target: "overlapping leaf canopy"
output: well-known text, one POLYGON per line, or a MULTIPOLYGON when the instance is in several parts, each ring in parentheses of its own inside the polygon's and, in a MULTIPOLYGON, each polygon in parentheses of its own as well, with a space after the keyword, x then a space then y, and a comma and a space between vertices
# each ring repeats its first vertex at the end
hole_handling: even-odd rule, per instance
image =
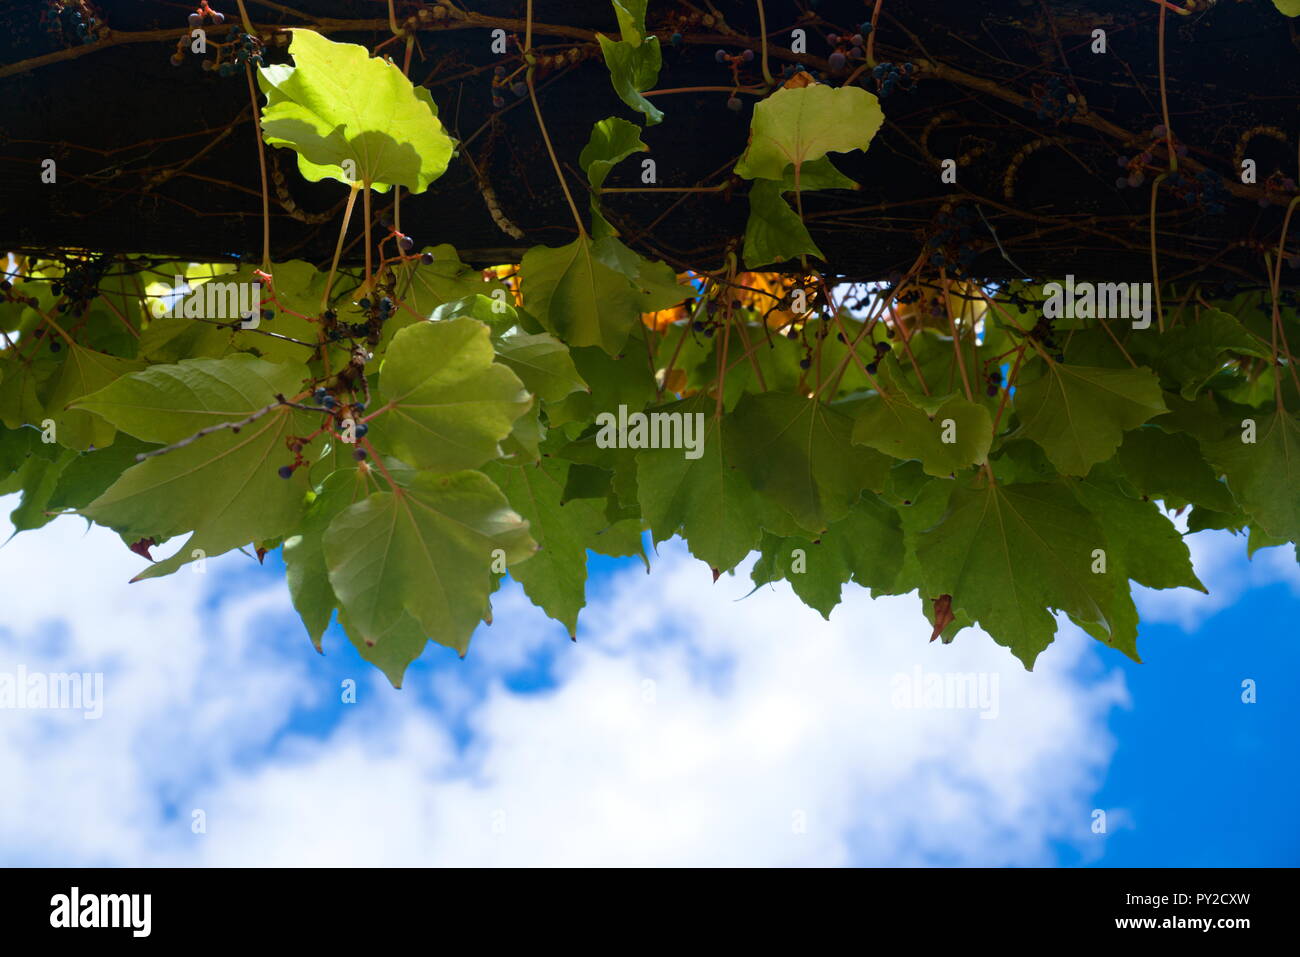
MULTIPOLYGON (((1300 315, 1266 288, 1230 297, 1168 289, 1164 315, 1146 326, 1082 320, 1046 333, 1015 290, 918 272, 907 287, 843 290, 833 276, 803 270, 818 255, 798 214, 799 191, 854 187, 832 164, 832 154, 869 148, 883 115, 868 91, 803 83, 759 101, 737 175, 752 181, 743 250, 720 270, 684 272, 635 252, 602 213, 600 191, 619 163, 646 150, 636 125, 616 116, 597 124, 579 162, 590 184, 589 223, 570 244, 533 247, 517 266, 482 274, 465 266, 449 244, 386 254, 370 275, 281 261, 263 273, 164 263, 142 276, 126 262, 111 263, 88 310, 72 315, 56 285, 86 257, 21 261, 0 304, 0 492, 22 492, 14 527, 26 531, 68 511, 113 529, 149 563, 136 577, 154 577, 238 547, 264 554, 282 546, 291 598, 318 648, 335 617, 363 656, 396 683, 430 640, 465 654, 477 625, 492 618, 491 597, 506 574, 571 634, 579 633, 588 552, 645 558, 644 532, 657 544, 678 534, 714 577, 746 566, 756 587, 785 579, 797 597, 828 616, 850 582, 883 596, 914 593, 943 640, 977 625, 1031 667, 1066 617, 1106 645, 1137 659, 1140 628, 1130 587, 1201 589, 1179 527, 1248 530, 1252 550, 1300 539, 1300 380, 1285 342, 1300 343, 1300 315), (157 317, 150 306, 174 274, 202 282, 260 283, 265 314, 254 329, 237 316, 157 317), (605 429, 645 414, 667 443, 605 429), (800 269, 783 277, 741 269, 800 260, 800 269)), ((453 147, 426 92, 365 50, 295 30, 291 65, 261 71, 266 142, 295 150, 304 174, 382 190, 425 190, 451 163, 453 147)), ((645 2, 617 1, 621 39, 600 38, 617 93, 650 124, 663 116, 643 95, 659 71, 658 39, 644 31, 645 2)))

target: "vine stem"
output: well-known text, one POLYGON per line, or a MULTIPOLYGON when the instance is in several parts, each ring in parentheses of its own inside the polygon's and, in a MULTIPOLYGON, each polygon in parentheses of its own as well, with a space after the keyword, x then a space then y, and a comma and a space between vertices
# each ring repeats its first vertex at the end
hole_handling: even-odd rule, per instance
POLYGON ((874 41, 876 34, 879 15, 881 11, 883 0, 875 0, 874 6, 871 19, 871 30, 867 40, 867 47, 865 53, 866 64, 872 67, 877 66, 874 58, 874 41))
POLYGON ((648 98, 654 96, 700 92, 716 92, 745 93, 760 96, 767 92, 759 88, 739 86, 735 87, 727 86, 706 86, 696 86, 660 89, 647 91, 640 95, 648 98))
MULTIPOLYGON (((162 455, 187 446, 204 436, 228 429, 236 433, 243 427, 256 421, 268 413, 279 408, 288 406, 303 408, 281 394, 276 396, 276 402, 254 412, 244 419, 232 422, 226 422, 204 428, 185 438, 166 446, 137 454, 135 458, 136 462, 142 462, 148 458, 162 455)), ((319 411, 314 408, 307 411, 319 411)))
POLYGON ((946 270, 941 269, 942 294, 944 298, 944 305, 949 321, 953 336, 954 349, 964 388, 968 401, 975 402, 961 346, 961 336, 956 324, 956 318, 948 301, 950 293, 950 282, 946 275, 946 270))
POLYGON ((1178 167, 1177 156, 1174 145, 1168 105, 1165 60, 1165 27, 1168 4, 1161 3, 1159 14, 1158 64, 1162 112, 1165 131, 1168 157, 1171 171, 1176 171, 1178 167))
POLYGON ((541 134, 570 210, 573 216, 580 238, 586 238, 587 232, 580 216, 547 130, 536 94, 534 78, 535 65, 533 61, 532 48, 533 0, 527 0, 525 43, 524 57, 528 65, 525 77, 529 95, 541 134))
MULTIPOLYGON (((1270 279, 1272 306, 1272 345, 1275 386, 1275 397, 1279 413, 1283 407, 1281 392, 1281 377, 1277 375, 1276 368, 1279 364, 1279 334, 1281 338, 1281 346, 1289 353, 1289 343, 1286 342, 1284 329, 1281 320, 1279 299, 1282 262, 1285 257, 1285 245, 1290 223, 1297 205, 1300 204, 1300 196, 1296 196, 1289 204, 1284 219, 1275 262, 1268 264, 1272 267, 1270 279)), ((1297 378, 1297 388, 1300 389, 1300 380, 1297 376, 1294 362, 1289 364, 1293 378, 1297 378)))
POLYGON ((339 234, 333 259, 321 301, 321 309, 323 310, 327 307, 332 286, 340 258, 347 230, 355 203, 356 196, 361 184, 354 182, 351 186, 342 224, 339 234))
POLYGON ((371 224, 372 213, 371 206, 371 193, 370 184, 366 182, 363 186, 363 206, 364 228, 365 258, 365 289, 369 293, 372 274, 372 247, 371 224))
POLYGON ((271 272, 270 245, 269 190, 264 144, 258 105, 251 64, 245 62, 247 83, 248 82, 261 179, 263 215, 263 252, 261 264, 263 271, 271 272))
POLYGON ((1149 224, 1150 238, 1150 254, 1157 319, 1158 331, 1164 333, 1164 321, 1159 277, 1155 221, 1158 192, 1159 187, 1168 174, 1163 172, 1153 181, 1150 208, 1149 224))
POLYGON ((761 53, 761 71, 765 81, 769 87, 773 86, 774 82, 769 69, 769 61, 765 10, 763 0, 756 0, 759 19, 762 44, 761 53))

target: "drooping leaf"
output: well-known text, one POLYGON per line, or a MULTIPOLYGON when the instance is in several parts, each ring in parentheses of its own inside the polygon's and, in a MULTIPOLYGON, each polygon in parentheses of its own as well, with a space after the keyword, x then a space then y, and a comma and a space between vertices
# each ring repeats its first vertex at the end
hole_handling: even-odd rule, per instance
POLYGON ((1057 627, 1050 610, 1061 610, 1078 620, 1113 627, 1120 586, 1118 576, 1093 573, 1094 549, 1106 547, 1104 534, 1094 517, 1061 484, 1043 484, 957 487, 942 520, 917 538, 916 554, 924 580, 923 598, 950 594, 952 611, 966 614, 1031 669, 1036 658, 1052 641, 1057 627))
POLYGON ((1052 362, 1039 378, 1019 384, 1015 397, 1015 406, 1021 420, 1021 432, 1041 445, 1054 465, 1064 474, 1085 475, 1095 463, 1109 459, 1121 443, 1125 431, 1138 427, 1154 416, 1167 411, 1157 379, 1148 368, 1112 369, 1070 365, 1052 362))
POLYGON ((317 33, 295 27, 289 49, 295 65, 273 65, 258 69, 258 81, 268 100, 262 111, 262 135, 269 145, 289 147, 298 152, 300 173, 308 180, 334 179, 346 184, 358 182, 385 193, 395 184, 420 194, 446 170, 455 145, 443 129, 428 89, 413 85, 396 64, 374 56, 363 46, 332 41, 317 33))
POLYGON ((47 413, 54 421, 58 443, 72 449, 104 448, 112 443, 116 430, 112 423, 87 412, 78 404, 80 400, 128 374, 145 367, 142 361, 124 359, 91 350, 74 343, 67 343, 67 357, 57 375, 51 378, 41 398, 47 413))
POLYGON ((492 564, 499 557, 510 565, 528 558, 536 548, 523 519, 510 508, 502 492, 481 472, 464 471, 446 475, 423 472, 413 475, 404 487, 375 493, 339 513, 330 523, 322 539, 330 583, 351 626, 349 634, 361 641, 379 641, 397 627, 408 612, 427 637, 464 653, 474 629, 486 613, 493 584, 492 564))
POLYGON ((725 434, 734 426, 730 416, 714 418, 714 401, 703 395, 654 408, 657 413, 703 416, 703 444, 698 457, 690 458, 685 449, 645 449, 637 452, 637 488, 641 511, 657 544, 680 532, 695 557, 720 570, 731 570, 761 543, 763 521, 770 518, 773 510, 756 491, 742 472, 728 464, 724 456, 725 434))
POLYGON ((885 593, 895 581, 904 554, 903 533, 898 513, 873 494, 866 492, 845 517, 830 525, 827 530, 814 540, 801 536, 782 537, 764 533, 762 553, 750 576, 757 586, 781 579, 789 581, 797 595, 826 618, 841 599, 842 585, 851 580, 877 594, 885 593))
POLYGON ((754 108, 749 146, 736 167, 736 173, 742 177, 781 180, 787 167, 793 165, 798 177, 802 165, 825 157, 828 153, 867 149, 884 119, 876 96, 857 86, 831 87, 820 83, 797 88, 781 88, 754 108))
MULTIPOLYGON (((292 461, 285 442, 292 436, 310 435, 315 417, 287 406, 277 406, 238 430, 221 429, 135 465, 81 512, 92 520, 110 527, 132 540, 151 537, 158 541, 192 531, 186 543, 171 557, 148 568, 136 578, 149 578, 167 574, 196 558, 209 557, 252 542, 270 540, 292 532, 303 513, 307 469, 297 469, 288 481, 277 476, 277 468, 292 461)), ((276 403, 275 394, 306 376, 303 367, 277 366, 246 356, 233 356, 223 360, 195 360, 172 367, 154 366, 107 393, 92 397, 97 413, 119 428, 149 441, 173 441, 188 421, 203 421, 207 427, 224 422, 238 422, 276 403), (127 394, 132 401, 104 401, 127 394), (209 405, 220 396, 220 407, 209 405)))
POLYGON ((520 273, 525 308, 550 332, 571 346, 599 346, 612 356, 621 351, 633 326, 638 322, 641 308, 638 294, 626 277, 602 262, 593 252, 593 242, 589 237, 581 236, 572 243, 556 248, 540 246, 530 249, 523 258, 520 273))
POLYGON ((875 450, 851 445, 852 418, 822 403, 799 395, 768 393, 745 396, 734 410, 724 452, 727 462, 739 468, 756 490, 787 511, 796 522, 809 532, 818 533, 845 515, 864 489, 882 490, 891 460, 875 450))
POLYGON ((853 431, 853 441, 897 458, 919 460, 928 475, 945 477, 986 460, 993 438, 991 417, 984 407, 956 397, 949 400, 930 416, 902 397, 880 393, 862 404, 857 414, 853 431))
POLYGON ((1129 481, 1142 493, 1152 496, 1167 496, 1220 511, 1231 510, 1234 506, 1232 495, 1203 456, 1195 439, 1185 433, 1167 433, 1157 428, 1143 427, 1126 434, 1118 452, 1118 461, 1129 481))
POLYGON ((283 556, 286 567, 286 578, 291 598, 316 649, 322 651, 322 638, 338 603, 329 580, 322 542, 326 530, 337 515, 379 489, 373 471, 368 468, 340 468, 327 476, 319 491, 305 512, 300 531, 284 541, 283 556))
POLYGON ((380 408, 388 408, 370 424, 375 445, 422 469, 456 471, 479 466, 499 455, 499 443, 511 433, 514 421, 528 410, 532 401, 516 374, 495 361, 488 328, 475 320, 461 317, 443 322, 421 322, 400 331, 394 338, 381 371, 378 401, 380 408))
POLYGON ((529 533, 539 546, 539 552, 517 566, 510 566, 510 575, 520 582, 529 598, 550 616, 565 625, 571 636, 576 636, 578 615, 584 606, 588 548, 615 555, 640 553, 639 535, 635 537, 634 551, 629 551, 616 532, 610 535, 612 523, 605 517, 603 501, 585 499, 563 502, 563 494, 570 463, 552 456, 542 458, 538 463, 512 467, 492 463, 486 472, 503 491, 512 508, 527 520, 529 533))
POLYGON ((1268 534, 1293 541, 1300 537, 1300 424, 1294 416, 1283 410, 1254 416, 1254 442, 1246 442, 1247 427, 1219 441, 1201 443, 1206 457, 1226 475, 1228 485, 1236 500, 1268 534))
POLYGON ((662 122, 664 114, 641 94, 652 88, 657 81, 662 62, 662 57, 658 37, 650 36, 637 43, 627 40, 615 41, 597 32, 597 38, 616 93, 629 107, 645 115, 647 127, 662 122))

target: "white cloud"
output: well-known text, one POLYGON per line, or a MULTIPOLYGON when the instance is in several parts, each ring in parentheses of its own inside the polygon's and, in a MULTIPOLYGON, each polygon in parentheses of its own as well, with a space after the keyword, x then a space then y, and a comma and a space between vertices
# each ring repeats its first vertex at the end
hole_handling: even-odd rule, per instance
POLYGON ((494 599, 496 624, 477 635, 470 661, 419 672, 401 694, 367 676, 358 706, 338 706, 335 673, 318 665, 278 583, 245 572, 251 562, 238 554, 209 562, 207 573, 125 585, 137 562, 112 535, 63 519, 0 548, 0 578, 11 588, 0 633, 0 669, 105 670, 106 714, 98 723, 67 712, 0 712, 0 859, 6 863, 399 864, 1050 864, 1056 840, 1090 845, 1089 814, 1115 744, 1105 726, 1111 708, 1127 703, 1122 683, 1097 645, 1068 628, 1028 675, 1006 650, 970 631, 949 646, 930 642, 915 597, 872 601, 854 587, 827 624, 780 587, 736 601, 750 589, 744 576, 719 580, 677 546, 663 547, 654 574, 623 572, 591 598, 576 646, 510 587, 494 599), (904 710, 893 707, 894 675, 911 676, 916 665, 928 672, 978 672, 998 675, 998 718, 981 719, 979 710, 904 710), (295 708, 343 714, 323 736, 291 733, 295 708), (549 662, 550 688, 530 693, 512 691, 507 676, 549 662), (191 809, 207 812, 207 834, 190 833, 191 809))

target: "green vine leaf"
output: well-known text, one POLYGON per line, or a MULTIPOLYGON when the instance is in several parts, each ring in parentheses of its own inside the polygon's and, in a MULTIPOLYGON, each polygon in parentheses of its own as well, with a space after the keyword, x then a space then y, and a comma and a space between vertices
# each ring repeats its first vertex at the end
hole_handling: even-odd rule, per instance
POLYGON ((831 87, 820 83, 799 88, 782 88, 756 106, 751 124, 750 144, 736 167, 736 174, 748 179, 782 180, 787 167, 793 166, 795 182, 800 182, 803 165, 822 158, 831 152, 866 150, 884 121, 876 96, 859 87, 831 87))
POLYGON ((785 510, 804 529, 815 534, 845 516, 864 489, 882 490, 892 461, 877 451, 850 444, 854 420, 818 401, 791 394, 768 393, 744 396, 733 413, 726 451, 727 462, 740 469, 755 489, 785 510))
POLYGON ((399 331, 380 370, 379 407, 386 410, 371 423, 374 446, 422 469, 450 472, 478 467, 500 455, 499 443, 511 433, 515 420, 529 410, 533 400, 513 371, 496 362, 488 328, 474 319, 462 318, 439 322, 421 322, 399 331))
POLYGON ((1284 15, 1288 17, 1300 17, 1300 0, 1273 0, 1274 6, 1284 15))
POLYGON ((857 415, 853 431, 853 441, 900 459, 915 459, 921 462, 926 473, 938 477, 945 477, 986 461, 993 437, 992 420, 986 408, 958 397, 950 399, 929 416, 904 398, 881 393, 864 401, 857 415))
POLYGON ((1300 422, 1284 410, 1258 415, 1248 421, 1253 423, 1254 442, 1245 441, 1247 426, 1244 422, 1241 431, 1219 441, 1202 443, 1203 450, 1211 462, 1223 471, 1233 495, 1254 521, 1270 535, 1293 541, 1300 537, 1300 422))
MULTIPOLYGON (((277 476, 277 468, 292 458, 285 445, 290 436, 310 434, 313 417, 287 406, 279 406, 238 430, 222 429, 133 466, 81 513, 132 540, 150 537, 160 541, 189 531, 193 534, 173 556, 146 569, 136 580, 164 575, 197 558, 210 557, 247 544, 281 537, 295 530, 305 505, 306 469, 297 469, 288 481, 277 476)), ((183 421, 204 421, 207 427, 226 422, 238 422, 274 403, 276 394, 290 391, 307 376, 303 366, 276 366, 244 355, 221 360, 201 359, 171 367, 152 367, 84 402, 113 425, 150 442, 175 440, 183 421)))
POLYGON ((597 38, 616 93, 624 103, 633 109, 645 115, 647 127, 661 123, 664 116, 642 93, 652 88, 657 81, 662 63, 662 57, 658 37, 650 36, 635 44, 629 40, 615 41, 597 32, 597 38))
POLYGON ((444 173, 454 152, 454 143, 444 130, 428 90, 411 84, 394 63, 372 57, 366 47, 333 41, 311 31, 295 27, 289 49, 295 65, 273 65, 258 69, 258 82, 268 101, 262 111, 262 134, 268 145, 291 148, 297 153, 300 171, 310 181, 333 179, 346 184, 360 183, 382 193, 398 184, 418 194, 444 173))
POLYGON ((330 523, 322 540, 330 582, 354 640, 378 643, 401 627, 404 614, 410 615, 426 637, 465 653, 472 633, 487 612, 493 584, 492 567, 496 557, 511 565, 523 561, 537 549, 524 520, 511 509, 503 493, 481 472, 465 471, 446 475, 418 472, 402 487, 375 493, 339 513, 330 523))
POLYGON ((495 342, 497 360, 516 374, 528 391, 548 403, 558 402, 573 392, 587 391, 587 386, 578 372, 568 348, 552 336, 543 333, 534 335, 516 334, 503 337, 495 342))
POLYGON ((558 248, 535 246, 525 254, 519 271, 525 307, 547 330, 571 346, 598 346, 612 356, 621 352, 634 325, 638 322, 642 306, 641 296, 625 276, 604 263, 596 253, 593 240, 582 235, 572 243, 558 248))
POLYGON ((1142 427, 1126 434, 1118 452, 1117 460, 1127 478, 1140 493, 1150 496, 1172 498, 1181 503, 1191 503, 1224 512, 1233 510, 1235 506, 1231 493, 1205 459, 1196 440, 1185 433, 1167 433, 1155 427, 1142 427))
POLYGON ((851 580, 877 595, 888 592, 895 581, 904 556, 903 533, 898 513, 872 493, 865 493, 844 518, 832 524, 819 538, 812 540, 802 536, 780 537, 764 532, 761 554, 752 571, 751 578, 757 586, 783 579, 789 581, 797 596, 827 619, 841 598, 842 586, 851 580))
POLYGON ((685 416, 704 415, 704 434, 699 458, 689 458, 682 449, 641 450, 636 454, 637 484, 640 509, 657 545, 680 531, 692 555, 717 570, 731 570, 762 542, 762 524, 771 524, 772 507, 758 494, 742 472, 728 464, 724 456, 727 434, 734 427, 731 417, 714 418, 714 401, 703 395, 657 407, 652 411, 685 416))
POLYGON ((629 121, 616 117, 610 117, 596 123, 593 127, 591 137, 579 156, 579 165, 587 176, 592 190, 590 201, 593 236, 598 239, 619 234, 600 213, 599 196, 605 180, 613 167, 635 152, 648 152, 648 147, 640 138, 641 129, 629 121))
POLYGON ((144 368, 141 360, 124 359, 87 349, 74 342, 67 344, 67 356, 58 373, 49 380, 41 403, 56 425, 55 439, 65 447, 78 450, 106 447, 112 443, 117 430, 112 423, 90 414, 78 404, 80 400, 128 374, 144 368))
POLYGON ((1014 405, 1021 419, 1021 433, 1037 442, 1060 472, 1069 475, 1086 475, 1093 465, 1109 459, 1120 445, 1125 431, 1138 427, 1154 416, 1168 411, 1156 376, 1147 368, 1121 370, 1073 365, 1052 362, 1041 377, 1018 385, 1014 405))
POLYGON ((373 491, 379 491, 373 469, 339 468, 328 475, 308 507, 298 533, 287 538, 283 547, 287 583, 291 598, 317 651, 322 651, 322 639, 338 602, 329 580, 322 539, 332 520, 345 509, 363 500, 373 491))
POLYGON ((1106 547, 1104 534, 1093 515, 1080 505, 1068 489, 1055 483, 955 489, 943 520, 917 538, 916 554, 924 579, 923 596, 951 595, 951 610, 966 613, 1029 668, 1054 638, 1057 626, 1049 610, 1057 609, 1082 622, 1097 624, 1109 630, 1122 622, 1116 610, 1121 588, 1118 575, 1093 573, 1094 549, 1106 547))
POLYGON ((511 576, 521 583, 527 596, 552 618, 564 624, 571 637, 576 637, 579 612, 585 605, 588 549, 615 557, 642 554, 639 525, 631 522, 611 522, 605 515, 602 501, 591 499, 564 500, 563 494, 572 464, 549 455, 535 464, 510 466, 493 463, 486 471, 505 494, 512 508, 528 521, 529 533, 540 547, 537 554, 510 570, 511 576))

